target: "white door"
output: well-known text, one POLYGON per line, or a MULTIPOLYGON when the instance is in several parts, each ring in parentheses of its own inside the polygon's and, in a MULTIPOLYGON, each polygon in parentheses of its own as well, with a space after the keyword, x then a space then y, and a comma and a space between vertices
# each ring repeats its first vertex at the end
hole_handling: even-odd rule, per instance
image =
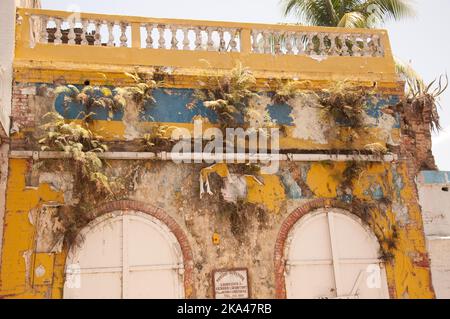
POLYGON ((379 258, 379 245, 375 236, 355 216, 341 210, 334 210, 333 212, 323 211, 318 211, 302 218, 293 228, 289 236, 286 252, 286 270, 285 277, 287 298, 362 298, 366 299, 377 298, 389 298, 385 269, 383 263, 379 258))
POLYGON ((105 216, 91 223, 81 234, 82 238, 81 246, 72 248, 68 255, 66 267, 66 280, 64 290, 64 298, 115 298, 165 298, 172 299, 184 297, 183 282, 183 269, 182 254, 177 240, 167 227, 153 217, 141 213, 123 214, 118 213, 105 216))

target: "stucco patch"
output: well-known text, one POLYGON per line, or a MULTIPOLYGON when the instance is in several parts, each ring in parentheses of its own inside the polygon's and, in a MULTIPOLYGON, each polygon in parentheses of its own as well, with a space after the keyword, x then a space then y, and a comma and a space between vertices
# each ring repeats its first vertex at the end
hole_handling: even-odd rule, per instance
POLYGON ((295 127, 292 133, 294 138, 311 140, 319 144, 327 144, 327 140, 325 133, 328 129, 328 125, 321 119, 320 108, 314 107, 318 103, 312 95, 304 95, 290 100, 288 104, 292 106, 292 111, 291 115, 295 127))

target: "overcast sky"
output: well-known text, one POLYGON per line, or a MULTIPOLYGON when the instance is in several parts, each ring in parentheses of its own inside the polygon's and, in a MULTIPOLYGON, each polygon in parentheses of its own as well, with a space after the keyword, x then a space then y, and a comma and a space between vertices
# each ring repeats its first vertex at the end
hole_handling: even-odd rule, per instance
MULTIPOLYGON (((278 0, 151 0, 110 0, 106 1, 84 0, 41 0, 43 8, 49 9, 125 15, 133 15, 149 17, 195 19, 266 23, 295 22, 293 18, 283 18, 278 0)), ((394 54, 405 61, 411 61, 416 70, 429 82, 441 74, 450 70, 450 20, 448 16, 450 9, 450 0, 411 0, 415 5, 417 12, 417 17, 406 21, 389 23, 386 27, 389 31, 394 54)), ((450 171, 450 161, 446 159, 450 156, 450 88, 441 99, 441 120, 444 129, 433 141, 433 150, 440 169, 450 171)))

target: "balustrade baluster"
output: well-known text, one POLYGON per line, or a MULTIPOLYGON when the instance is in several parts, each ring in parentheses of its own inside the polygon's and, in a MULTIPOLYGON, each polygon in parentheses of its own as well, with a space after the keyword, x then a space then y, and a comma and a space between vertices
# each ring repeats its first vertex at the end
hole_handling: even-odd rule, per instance
POLYGON ((252 52, 255 53, 260 53, 258 41, 259 31, 256 30, 252 30, 251 34, 252 36, 252 52))
POLYGON ((238 32, 237 29, 231 29, 230 32, 231 39, 229 45, 230 43, 231 52, 236 52, 238 51, 237 46, 237 36, 238 32))
POLYGON ((285 40, 286 46, 285 44, 286 49, 286 53, 287 55, 291 55, 294 54, 293 49, 293 39, 294 41, 293 33, 291 32, 286 32, 285 35, 285 40))
POLYGON ((347 36, 344 34, 343 33, 340 37, 341 43, 341 50, 342 56, 348 56, 350 55, 349 50, 347 43, 347 36))
POLYGON ((209 26, 206 30, 207 34, 207 50, 210 51, 214 51, 214 42, 212 36, 213 29, 210 27, 209 26))
POLYGON ((76 44, 75 41, 76 36, 74 28, 75 28, 75 23, 73 19, 69 19, 68 23, 69 25, 68 42, 69 45, 72 45, 76 44))
POLYGON ((183 30, 183 50, 190 50, 190 46, 189 33, 189 29, 188 27, 184 27, 183 30))
POLYGON ((267 30, 263 31, 263 37, 264 49, 264 53, 268 54, 272 53, 270 42, 270 35, 269 31, 265 31, 267 30))
POLYGON ((364 34, 361 35, 363 45, 361 53, 362 53, 362 56, 370 56, 370 50, 368 46, 368 36, 364 34))
POLYGON ((171 32, 171 49, 174 50, 178 50, 178 44, 177 33, 178 27, 174 25, 173 24, 170 28, 171 32))
POLYGON ((319 33, 317 34, 318 44, 318 55, 325 56, 327 55, 326 50, 326 46, 324 41, 325 35, 324 33, 319 33))
POLYGON ((101 32, 100 34, 101 22, 99 21, 94 21, 95 28, 94 43, 95 46, 100 46, 101 44, 101 32))
POLYGON ((88 42, 86 37, 88 26, 88 20, 83 19, 81 22, 82 27, 81 28, 81 45, 88 45, 88 42))
POLYGON ((353 46, 352 47, 353 56, 358 57, 360 57, 362 55, 361 52, 361 47, 360 49, 358 38, 359 40, 359 35, 357 34, 353 34, 351 38, 353 46))
POLYGON ((128 24, 125 22, 120 22, 120 33, 121 31, 120 40, 120 47, 126 47, 128 46, 127 41, 128 43, 128 39, 126 33, 127 28, 128 24))
POLYGON ((304 42, 304 34, 300 32, 298 32, 294 35, 295 41, 295 45, 297 49, 297 54, 300 55, 304 54, 305 53, 304 42))
POLYGON ((157 26, 159 37, 158 44, 158 48, 161 49, 165 49, 166 47, 166 43, 164 33, 165 35, 165 26, 163 25, 159 25, 157 26))
POLYGON ((337 34, 333 33, 329 33, 328 36, 329 41, 330 39, 330 44, 329 53, 327 53, 331 56, 338 56, 339 54, 337 44, 336 42, 338 37, 337 34))
POLYGON ((273 36, 274 46, 274 53, 277 54, 281 54, 281 33, 277 31, 278 32, 274 32, 274 38, 273 36))
POLYGON ((219 52, 225 52, 226 50, 226 42, 224 36, 224 31, 221 27, 218 31, 219 33, 219 52))
POLYGON ((153 39, 152 32, 154 28, 154 25, 149 24, 145 24, 146 34, 147 32, 146 41, 146 48, 154 49, 153 48, 153 39))
POLYGON ((317 33, 309 33, 308 32, 307 37, 306 54, 311 55, 314 53, 315 49, 314 38, 316 37, 317 33))
POLYGON ((202 44, 201 29, 199 27, 195 27, 194 29, 195 35, 195 50, 197 51, 202 50, 202 44))
POLYGON ((54 35, 55 37, 54 43, 57 45, 62 44, 62 30, 61 32, 62 20, 59 18, 55 18, 57 19, 54 19, 56 27, 56 30, 54 35))

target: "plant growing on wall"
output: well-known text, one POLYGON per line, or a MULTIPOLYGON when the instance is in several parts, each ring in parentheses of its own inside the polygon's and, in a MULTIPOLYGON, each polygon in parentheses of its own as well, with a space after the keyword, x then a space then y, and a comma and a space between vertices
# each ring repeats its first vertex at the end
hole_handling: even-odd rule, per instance
POLYGON ((310 94, 314 93, 303 88, 310 85, 310 81, 302 81, 288 80, 284 81, 279 79, 272 81, 272 83, 267 83, 267 87, 270 92, 274 92, 272 96, 272 102, 275 104, 287 104, 292 99, 294 99, 300 95, 311 93, 310 94))
POLYGON ((383 145, 379 143, 369 143, 371 144, 367 144, 364 146, 364 150, 378 157, 382 158, 382 156, 387 154, 388 153, 388 149, 383 145))
MULTIPOLYGON (((347 81, 335 82, 325 89, 312 90, 307 88, 311 84, 307 81, 278 81, 275 86, 270 87, 270 89, 275 89, 272 98, 273 103, 287 103, 296 98, 301 98, 305 107, 317 108, 319 111, 320 120, 329 127, 328 134, 335 133, 336 130, 331 130, 337 126, 342 126, 346 128, 349 133, 346 137, 340 136, 340 140, 346 143, 349 150, 353 148, 353 142, 359 138, 359 131, 364 127, 366 106, 368 100, 376 103, 376 96, 373 88, 358 87, 347 81)), ((376 145, 369 145, 365 150, 370 152, 376 145)), ((375 150, 377 154, 381 151, 380 146, 375 150)))
MULTIPOLYGON (((85 107, 86 111, 80 114, 86 123, 91 122, 96 108, 105 108, 108 112, 108 120, 111 120, 116 112, 121 111, 125 112, 123 121, 133 125, 138 119, 139 115, 145 112, 145 107, 148 103, 155 104, 156 102, 153 96, 154 89, 162 86, 168 74, 161 68, 155 68, 154 73, 124 73, 133 84, 127 86, 111 89, 105 86, 91 86, 89 80, 85 82, 84 87, 80 89, 73 85, 58 86, 55 90, 56 95, 64 94, 64 102, 66 106, 70 103, 79 103, 85 107)), ((167 132, 167 127, 156 124, 152 126, 151 131, 143 135, 141 139, 142 149, 147 150, 160 150, 165 149, 171 145, 167 132)))
POLYGON ((239 63, 229 72, 223 75, 207 76, 205 80, 199 82, 201 88, 195 91, 195 98, 199 100, 203 101, 204 106, 212 110, 216 113, 218 122, 222 129, 239 127, 240 126, 249 127, 251 122, 257 122, 260 124, 270 125, 271 121, 268 112, 255 109, 254 101, 261 97, 256 91, 256 79, 250 69, 239 63))
POLYGON ((344 124, 354 128, 362 126, 364 121, 364 113, 366 106, 366 100, 370 98, 373 99, 375 94, 373 90, 361 87, 356 87, 349 82, 344 81, 336 82, 328 88, 316 91, 302 88, 303 84, 298 81, 287 81, 278 85, 272 99, 274 103, 287 103, 292 99, 301 96, 305 97, 310 101, 309 105, 321 109, 324 119, 332 119, 337 123, 344 124))
MULTIPOLYGON (((85 81, 84 86, 80 89, 73 85, 60 85, 55 90, 56 95, 64 94, 64 100, 65 104, 72 102, 82 104, 86 109, 86 114, 92 113, 93 109, 97 107, 103 108, 108 110, 108 119, 111 119, 117 111, 126 111, 130 100, 137 106, 139 112, 143 112, 147 102, 155 103, 153 96, 153 91, 162 85, 166 74, 161 70, 157 69, 154 73, 124 73, 132 81, 132 85, 122 87, 118 87, 113 90, 106 86, 92 86, 89 81, 85 81)), ((85 118, 89 121, 91 117, 85 118)))
POLYGON ((93 112, 94 108, 99 107, 106 109, 108 112, 108 118, 111 119, 116 111, 122 110, 125 106, 125 102, 120 95, 113 95, 113 92, 107 87, 91 86, 89 81, 86 81, 84 87, 80 89, 73 85, 59 86, 54 90, 56 95, 64 94, 64 103, 66 107, 70 102, 81 103, 85 108, 85 118, 87 121, 91 121, 91 115, 93 112))
POLYGON ((365 101, 369 96, 373 96, 373 93, 364 88, 356 88, 348 82, 338 82, 328 88, 329 89, 322 89, 318 95, 319 99, 319 103, 322 107, 324 116, 330 116, 336 121, 334 122, 345 124, 353 128, 361 127, 364 120, 363 116, 366 105, 365 101))
POLYGON ((170 133, 178 127, 163 125, 156 125, 151 128, 149 133, 145 133, 141 141, 141 150, 146 151, 156 151, 169 150, 173 145, 174 141, 170 137, 170 133))
POLYGON ((73 192, 77 198, 75 203, 70 205, 66 203, 60 210, 58 216, 64 227, 65 241, 72 242, 75 238, 78 230, 83 227, 90 221, 89 214, 99 197, 106 199, 114 198, 121 189, 121 185, 114 179, 106 173, 106 162, 99 156, 108 150, 107 146, 103 143, 102 137, 95 134, 88 128, 88 125, 84 118, 80 123, 73 121, 66 121, 61 115, 51 112, 43 116, 44 123, 41 127, 43 134, 39 142, 42 151, 50 151, 65 152, 67 159, 62 161, 62 165, 55 165, 55 162, 50 163, 49 161, 39 162, 40 166, 52 164, 52 170, 58 169, 62 172, 71 172, 73 179, 73 192))
MULTIPOLYGON (((73 192, 76 198, 74 203, 67 204, 59 210, 58 217, 64 226, 65 231, 64 235, 66 241, 71 242, 75 240, 77 232, 96 216, 90 215, 99 198, 107 200, 111 198, 118 198, 125 193, 129 182, 127 178, 111 176, 108 172, 108 165, 100 156, 108 149, 101 136, 97 135, 89 128, 95 108, 101 107, 108 110, 108 118, 111 119, 117 111, 122 110, 126 113, 131 106, 142 112, 147 101, 154 103, 153 90, 161 84, 165 77, 165 73, 157 68, 154 73, 149 75, 140 73, 126 74, 135 84, 113 90, 105 86, 91 86, 88 80, 84 83, 84 87, 80 89, 73 85, 59 86, 54 90, 57 95, 63 94, 65 105, 72 102, 79 103, 85 106, 86 111, 79 115, 79 121, 72 121, 66 120, 60 114, 52 112, 47 114, 43 117, 42 132, 39 142, 42 151, 55 151, 64 152, 67 158, 57 167, 63 171, 73 172, 73 192)), ((171 128, 166 126, 154 125, 151 132, 142 138, 143 149, 164 147, 171 141, 166 137, 171 128)), ((36 167, 43 167, 50 162, 40 162, 36 167)), ((130 179, 137 174, 132 173, 130 179)), ((52 165, 52 170, 56 169, 52 165)))
POLYGON ((425 86, 424 82, 418 79, 414 80, 407 80, 408 87, 408 91, 405 96, 405 98, 402 102, 402 107, 409 108, 415 113, 424 121, 426 120, 430 122, 431 130, 438 131, 441 129, 438 111, 439 101, 439 97, 445 92, 448 87, 448 75, 442 75, 437 79, 434 80, 429 84, 425 86))
POLYGON ((46 132, 39 142, 42 151, 60 151, 65 152, 68 156, 74 160, 73 168, 78 173, 80 178, 86 181, 94 183, 98 191, 107 195, 112 195, 113 193, 108 177, 103 173, 104 169, 104 162, 97 156, 108 150, 107 146, 102 143, 102 137, 95 134, 85 126, 73 122, 67 123, 62 116, 56 113, 47 113, 43 119, 47 122, 40 127, 46 132))
POLYGON ((121 88, 116 88, 115 90, 122 105, 126 106, 128 100, 133 101, 138 107, 140 112, 144 111, 144 107, 147 102, 155 103, 156 102, 153 96, 153 91, 162 85, 162 81, 155 81, 154 74, 138 73, 137 72, 133 74, 129 73, 125 73, 126 76, 133 80, 134 84, 132 86, 128 86, 121 88))

